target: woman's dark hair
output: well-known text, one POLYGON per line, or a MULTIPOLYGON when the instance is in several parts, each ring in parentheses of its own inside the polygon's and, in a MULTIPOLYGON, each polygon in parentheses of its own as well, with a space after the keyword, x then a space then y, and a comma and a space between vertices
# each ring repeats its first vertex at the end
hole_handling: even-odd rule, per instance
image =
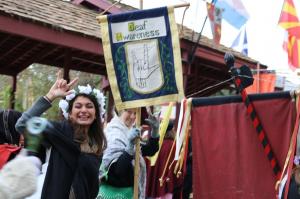
POLYGON ((69 106, 68 111, 70 113, 72 109, 74 101, 80 96, 85 97, 91 100, 94 105, 96 112, 95 114, 96 118, 93 123, 92 123, 88 132, 88 135, 90 139, 90 145, 95 144, 96 144, 98 149, 96 153, 96 154, 100 155, 106 149, 107 145, 107 141, 103 131, 103 129, 100 114, 101 114, 99 105, 95 96, 93 95, 89 95, 82 93, 80 93, 76 95, 76 97, 69 102, 69 106))

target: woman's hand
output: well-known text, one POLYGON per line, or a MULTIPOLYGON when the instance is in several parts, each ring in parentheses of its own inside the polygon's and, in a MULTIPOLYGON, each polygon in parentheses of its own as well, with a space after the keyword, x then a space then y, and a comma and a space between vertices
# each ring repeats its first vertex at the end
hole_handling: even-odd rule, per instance
POLYGON ((159 137, 159 126, 160 124, 159 119, 159 115, 161 114, 159 114, 156 116, 150 112, 148 112, 148 117, 149 118, 145 119, 145 121, 151 128, 151 136, 152 138, 156 138, 159 137))
POLYGON ((46 95, 47 98, 51 101, 52 101, 57 98, 62 97, 64 97, 72 92, 70 92, 72 86, 76 83, 77 83, 78 79, 78 78, 73 79, 70 83, 66 83, 68 82, 62 77, 62 70, 59 70, 57 73, 57 77, 56 81, 52 87, 50 89, 46 95))
POLYGON ((140 136, 140 129, 134 128, 134 127, 130 129, 128 133, 128 142, 129 140, 127 147, 126 145, 125 151, 129 154, 133 156, 134 154, 134 147, 136 138, 139 138, 140 136))

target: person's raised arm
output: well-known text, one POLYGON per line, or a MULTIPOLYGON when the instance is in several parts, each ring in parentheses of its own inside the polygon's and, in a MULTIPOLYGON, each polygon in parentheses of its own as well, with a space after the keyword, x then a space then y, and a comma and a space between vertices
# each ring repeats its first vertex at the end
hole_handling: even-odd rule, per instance
POLYGON ((60 69, 57 74, 57 78, 56 81, 45 96, 39 98, 33 105, 33 106, 23 113, 21 117, 18 120, 15 126, 16 130, 20 133, 23 133, 25 130, 27 121, 34 116, 39 116, 44 112, 51 107, 51 102, 58 98, 64 97, 69 94, 71 93, 70 89, 78 80, 78 78, 76 78, 69 83, 67 83, 67 81, 62 78, 62 72, 60 69))

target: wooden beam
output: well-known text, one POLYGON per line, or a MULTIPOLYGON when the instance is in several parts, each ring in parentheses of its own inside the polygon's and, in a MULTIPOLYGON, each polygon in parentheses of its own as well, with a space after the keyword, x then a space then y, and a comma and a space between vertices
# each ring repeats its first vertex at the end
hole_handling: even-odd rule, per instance
POLYGON ((40 41, 41 41, 57 45, 76 49, 98 55, 103 55, 102 41, 98 38, 93 38, 90 36, 84 36, 80 34, 76 33, 59 30, 56 30, 52 28, 35 23, 33 23, 26 21, 21 21, 15 18, 10 17, 1 15, 0 18, 0 31, 7 32, 11 34, 14 34, 40 41))
POLYGON ((36 49, 37 48, 39 48, 41 44, 39 43, 34 43, 33 46, 31 44, 30 49, 31 50, 27 50, 21 55, 16 58, 15 56, 14 61, 13 61, 8 64, 12 66, 19 61, 21 59, 32 51, 36 49))
MULTIPOLYGON (((84 72, 95 74, 102 75, 107 75, 106 68, 102 67, 93 67, 87 68, 86 65, 81 66, 75 65, 71 65, 70 68, 72 70, 84 72)), ((47 65, 61 68, 61 62, 55 62, 47 60, 43 60, 38 63, 47 65)))
POLYGON ((10 109, 14 109, 15 107, 15 95, 17 84, 17 77, 15 74, 12 78, 12 89, 10 95, 10 102, 9 107, 10 109))
POLYGON ((85 60, 87 60, 97 63, 105 63, 104 56, 98 55, 93 55, 86 53, 84 53, 76 51, 77 52, 72 51, 72 56, 78 58, 85 60))
POLYGON ((23 44, 27 42, 28 40, 29 39, 25 38, 20 42, 18 43, 14 46, 5 52, 6 53, 1 54, 0 60, 4 58, 6 58, 4 57, 10 54, 10 53, 15 51, 15 50, 20 48, 23 44))
POLYGON ((70 69, 68 68, 70 68, 71 60, 72 59, 71 56, 71 50, 69 49, 65 49, 64 58, 63 73, 63 77, 68 83, 70 80, 69 73, 70 69))
POLYGON ((51 54, 58 49, 57 46, 49 45, 45 47, 45 48, 30 59, 25 62, 21 65, 17 67, 16 72, 19 72, 23 70, 29 66, 30 65, 34 63, 39 63, 42 59, 50 54, 51 54))
POLYGON ((81 4, 84 0, 73 0, 72 3, 77 5, 81 4))
POLYGON ((12 37, 12 36, 8 34, 5 38, 0 41, 0 48, 3 48, 1 46, 12 37))
POLYGON ((4 75, 13 76, 17 74, 16 70, 10 69, 9 71, 6 67, 5 69, 5 66, 0 65, 0 74, 4 75))
POLYGON ((73 59, 71 60, 77 60, 83 62, 85 62, 100 66, 105 67, 107 66, 105 64, 98 61, 97 62, 89 59, 89 58, 84 59, 86 58, 82 58, 75 56, 71 58, 73 59))
POLYGON ((111 7, 112 4, 106 1, 100 0, 84 0, 87 2, 103 10, 107 10, 105 9, 110 8, 108 11, 109 13, 114 14, 120 13, 124 12, 124 10, 119 8, 115 6, 111 7))

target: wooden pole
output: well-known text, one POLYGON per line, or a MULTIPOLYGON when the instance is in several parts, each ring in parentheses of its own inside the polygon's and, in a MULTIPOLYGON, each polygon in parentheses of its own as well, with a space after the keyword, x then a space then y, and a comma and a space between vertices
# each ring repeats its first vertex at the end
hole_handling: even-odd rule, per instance
POLYGON ((15 76, 12 76, 12 87, 10 95, 10 99, 9 106, 10 109, 14 109, 15 107, 15 96, 17 84, 17 75, 13 75, 15 76))
POLYGON ((140 5, 139 6, 140 10, 143 10, 143 0, 140 0, 140 5))
POLYGON ((71 53, 69 49, 65 49, 64 56, 63 74, 63 78, 68 82, 70 81, 69 73, 70 69, 71 57, 71 53))
POLYGON ((174 5, 174 8, 189 7, 190 5, 190 3, 184 3, 182 4, 174 5))
MULTIPOLYGON (((135 150, 136 148, 135 155, 135 159, 134 176, 134 199, 138 199, 139 176, 140 166, 139 161, 140 163, 140 139, 138 138, 136 139, 135 150)), ((141 108, 137 108, 136 113, 136 128, 139 128, 141 124, 141 108)))

